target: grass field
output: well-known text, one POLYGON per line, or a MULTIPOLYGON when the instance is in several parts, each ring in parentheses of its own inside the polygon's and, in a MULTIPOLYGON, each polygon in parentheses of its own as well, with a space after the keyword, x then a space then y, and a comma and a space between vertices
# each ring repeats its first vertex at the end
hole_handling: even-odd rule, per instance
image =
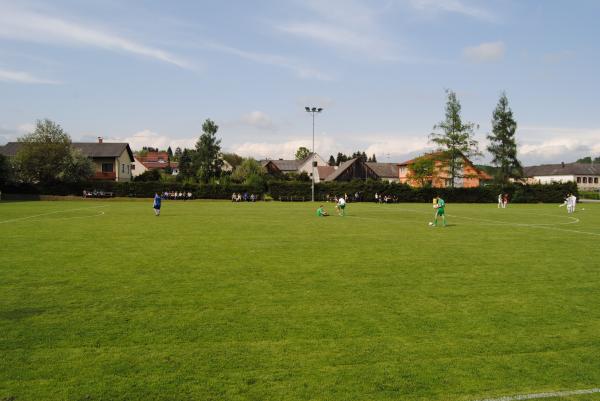
MULTIPOLYGON (((447 204, 449 227, 428 228, 433 212, 430 204, 349 204, 347 217, 316 218, 313 204, 299 203, 164 202, 161 217, 155 217, 149 201, 76 201, 0 203, 0 400, 446 400, 467 401, 519 394, 600 388, 600 205, 582 205, 572 217, 555 205, 511 205, 504 211, 493 205, 447 204)), ((600 393, 565 397, 559 400, 600 400, 600 393)))

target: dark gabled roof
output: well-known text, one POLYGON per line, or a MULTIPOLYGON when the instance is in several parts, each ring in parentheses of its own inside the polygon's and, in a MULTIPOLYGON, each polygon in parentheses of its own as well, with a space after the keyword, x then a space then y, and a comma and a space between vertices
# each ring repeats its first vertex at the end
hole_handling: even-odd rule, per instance
MULTIPOLYGON (((73 142, 72 145, 75 148, 80 150, 85 156, 93 158, 100 158, 104 157, 108 158, 119 157, 125 150, 129 155, 132 163, 134 159, 132 151, 127 143, 95 143, 91 142, 89 143, 73 142)), ((6 156, 14 157, 22 146, 22 142, 10 142, 0 148, 0 153, 6 156)))
POLYGON ((128 143, 99 143, 75 142, 71 144, 75 148, 81 150, 83 154, 89 157, 95 158, 110 157, 119 157, 125 150, 129 155, 132 163, 134 161, 134 157, 128 143))
POLYGON ((335 172, 328 176, 325 180, 328 181, 333 181, 341 175, 350 167, 357 161, 360 159, 356 158, 353 158, 340 164, 335 172))
POLYGON ((385 163, 371 162, 367 162, 366 165, 381 178, 399 178, 399 165, 396 163, 385 163))
POLYGON ((551 164, 526 167, 523 168, 524 177, 543 176, 573 175, 600 175, 600 166, 595 164, 579 163, 572 163, 564 164, 551 164))
POLYGON ((285 171, 296 171, 300 165, 300 161, 296 160, 273 160, 273 162, 280 170, 285 171))

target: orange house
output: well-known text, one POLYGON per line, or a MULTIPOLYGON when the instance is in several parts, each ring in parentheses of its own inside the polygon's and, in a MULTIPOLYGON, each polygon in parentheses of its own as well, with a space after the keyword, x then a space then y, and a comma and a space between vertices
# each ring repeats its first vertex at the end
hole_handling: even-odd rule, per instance
MULTIPOLYGON (((455 187, 470 188, 481 186, 482 181, 487 181, 493 179, 488 174, 478 169, 463 155, 463 162, 462 170, 460 173, 461 178, 455 178, 455 187)), ((440 159, 442 152, 435 152, 420 156, 434 159, 434 174, 426 179, 434 188, 441 188, 450 187, 452 182, 448 169, 440 159)), ((404 183, 414 187, 421 187, 421 181, 411 177, 411 165, 418 159, 416 158, 398 164, 399 170, 399 175, 400 183, 404 183)))

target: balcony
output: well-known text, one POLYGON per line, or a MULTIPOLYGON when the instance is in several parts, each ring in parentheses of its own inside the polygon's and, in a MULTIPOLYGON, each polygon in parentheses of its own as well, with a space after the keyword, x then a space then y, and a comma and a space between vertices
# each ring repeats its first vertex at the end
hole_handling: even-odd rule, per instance
POLYGON ((112 181, 116 180, 116 173, 114 172, 95 172, 94 176, 91 178, 94 180, 112 180, 112 181))

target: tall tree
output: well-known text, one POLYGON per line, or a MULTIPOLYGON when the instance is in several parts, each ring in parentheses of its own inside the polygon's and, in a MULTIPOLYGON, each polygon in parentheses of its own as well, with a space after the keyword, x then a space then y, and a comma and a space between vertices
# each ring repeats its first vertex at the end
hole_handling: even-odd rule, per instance
POLYGON ((174 156, 173 152, 170 146, 169 146, 167 150, 168 158, 169 156, 169 161, 173 160, 173 156, 174 156))
POLYGON ((220 176, 223 163, 222 159, 220 157, 221 145, 220 147, 221 140, 216 138, 218 127, 213 120, 207 119, 202 126, 202 130, 203 132, 196 144, 196 152, 194 160, 194 163, 197 169, 196 173, 200 181, 204 182, 208 182, 212 179, 216 179, 220 176))
POLYGON ((295 154, 295 159, 298 160, 303 160, 307 158, 310 154, 311 153, 309 149, 303 146, 302 146, 298 148, 295 154))
POLYGON ((181 181, 181 179, 186 179, 195 178, 195 170, 193 162, 195 151, 190 149, 184 149, 179 160, 179 172, 178 177, 181 181))
POLYGON ((336 161, 333 155, 330 155, 330 157, 328 161, 328 165, 330 166, 334 166, 336 165, 336 161))
POLYGON ((21 178, 25 181, 32 182, 52 183, 60 180, 61 175, 70 162, 71 154, 71 141, 70 137, 59 125, 48 119, 37 121, 35 130, 31 133, 27 134, 19 139, 22 145, 15 158, 21 178))
POLYGON ((377 155, 373 154, 372 157, 371 157, 367 160, 370 162, 377 162, 376 156, 377 155))
POLYGON ((487 148, 488 152, 492 155, 492 164, 498 167, 496 175, 496 179, 502 183, 507 183, 510 178, 520 178, 523 173, 522 165, 517 158, 517 145, 515 139, 517 124, 514 119, 512 111, 508 104, 508 100, 505 93, 502 93, 492 117, 492 133, 486 136, 490 143, 487 148))
POLYGON ((451 187, 455 186, 457 179, 467 177, 463 172, 464 158, 470 158, 481 154, 478 149, 478 143, 474 138, 474 131, 476 124, 469 122, 463 123, 461 117, 461 106, 454 91, 447 90, 447 99, 445 115, 445 119, 439 123, 435 125, 433 129, 440 132, 432 132, 429 137, 430 141, 437 145, 438 149, 443 157, 441 159, 447 170, 450 181, 449 183, 451 187))

